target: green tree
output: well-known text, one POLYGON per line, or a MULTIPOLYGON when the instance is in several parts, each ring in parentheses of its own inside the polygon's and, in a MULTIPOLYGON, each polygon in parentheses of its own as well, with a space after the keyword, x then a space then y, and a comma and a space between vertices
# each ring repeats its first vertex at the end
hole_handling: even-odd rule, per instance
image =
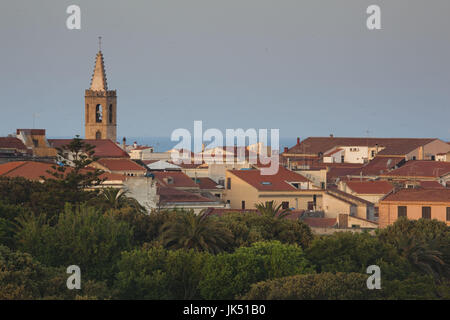
POLYGON ((255 207, 260 214, 266 216, 274 218, 283 218, 289 215, 289 209, 284 209, 282 208, 282 204, 278 205, 277 205, 275 201, 271 200, 273 201, 268 201, 264 203, 259 203, 255 205, 255 207))
POLYGON ((378 290, 368 290, 366 285, 367 275, 356 273, 336 273, 336 274, 325 272, 326 273, 315 274, 297 275, 270 280, 260 282, 252 285, 250 291, 242 298, 250 300, 359 300, 376 298, 379 293, 378 290))
POLYGON ((208 216, 202 213, 197 215, 191 211, 178 213, 174 222, 166 222, 161 228, 161 239, 165 247, 172 249, 178 249, 182 248, 187 249, 195 249, 200 251, 204 251, 212 253, 217 253, 222 251, 232 242, 232 234, 219 222, 217 218, 208 216))
POLYGON ((97 282, 91 280, 83 281, 81 290, 68 290, 66 286, 66 281, 68 276, 65 268, 50 268, 43 265, 29 254, 18 251, 13 251, 6 247, 0 245, 0 300, 44 299, 69 299, 84 298, 97 299, 110 298, 111 296, 106 284, 97 282))
POLYGON ((198 284, 202 276, 202 270, 204 262, 208 254, 192 250, 167 250, 161 247, 144 247, 144 248, 122 253, 122 257, 118 264, 119 271, 116 278, 115 287, 119 293, 119 297, 123 299, 199 299, 198 284))
POLYGON ((280 277, 298 274, 313 272, 313 269, 307 260, 301 247, 294 245, 282 244, 276 240, 271 242, 261 242, 255 243, 250 247, 243 247, 239 248, 233 253, 224 253, 214 256, 210 256, 205 265, 203 273, 204 277, 199 285, 201 294, 204 299, 233 299, 246 293, 250 288, 251 284, 265 280, 280 277))
POLYGON ((36 216, 31 214, 21 217, 18 222, 21 228, 17 235, 18 246, 22 251, 30 253, 45 265, 57 267, 61 266, 78 265, 86 277, 98 280, 108 280, 113 277, 116 263, 120 256, 120 252, 131 247, 132 231, 128 224, 117 220, 110 215, 103 215, 94 208, 83 205, 74 208, 68 204, 64 212, 60 214, 52 225, 46 220, 45 215, 36 216))
POLYGON ((411 220, 404 218, 400 218, 392 225, 384 229, 378 230, 378 237, 382 242, 390 245, 396 249, 399 255, 407 259, 414 269, 414 270, 423 274, 433 275, 438 281, 444 278, 449 279, 450 275, 450 228, 443 222, 425 219, 411 220))
POLYGON ((95 155, 95 146, 91 145, 87 143, 77 135, 69 144, 56 148, 58 153, 58 163, 52 166, 52 170, 47 171, 55 178, 53 179, 44 179, 62 186, 71 190, 83 190, 89 187, 100 185, 103 181, 100 177, 103 171, 89 167, 94 162, 99 159, 95 155))
POLYGON ((113 188, 110 187, 106 188, 102 188, 98 197, 93 199, 89 203, 103 210, 129 208, 133 208, 135 212, 147 213, 146 212, 145 208, 139 204, 137 200, 133 198, 128 196, 127 191, 117 188, 113 188))
POLYGON ((313 234, 309 226, 298 220, 282 219, 278 219, 268 215, 263 215, 253 212, 245 213, 227 213, 220 217, 220 221, 231 231, 234 237, 232 248, 237 248, 241 246, 248 246, 255 242, 264 241, 278 240, 283 243, 299 244, 303 248, 307 248, 310 244, 313 238, 313 234))
POLYGON ((356 272, 365 273, 368 266, 375 264, 379 265, 382 259, 390 261, 395 258, 395 255, 390 247, 385 245, 374 236, 367 233, 339 232, 314 239, 310 247, 305 251, 308 258, 316 267, 317 272, 356 272))

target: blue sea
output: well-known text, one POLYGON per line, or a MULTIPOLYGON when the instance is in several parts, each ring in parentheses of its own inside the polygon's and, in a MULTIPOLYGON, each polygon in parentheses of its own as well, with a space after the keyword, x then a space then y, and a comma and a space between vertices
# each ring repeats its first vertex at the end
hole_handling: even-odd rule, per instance
MULTIPOLYGON (((135 142, 140 145, 146 145, 154 147, 154 152, 162 152, 167 151, 173 148, 178 142, 171 141, 169 137, 127 137, 127 144, 129 145, 135 142)), ((291 138, 281 137, 280 138, 279 144, 281 152, 284 147, 291 147, 296 144, 297 138, 295 137, 291 138)), ((208 146, 208 141, 204 143, 208 146)))
MULTIPOLYGON (((170 140, 170 137, 126 137, 127 141, 126 140, 127 145, 132 145, 135 141, 139 145, 146 145, 154 147, 154 152, 163 152, 167 151, 171 149, 179 143, 176 140, 175 142, 170 140)), ((280 137, 279 146, 282 153, 284 147, 291 147, 295 145, 297 138, 295 137, 280 137)), ((60 136, 56 137, 48 137, 48 139, 69 139, 74 138, 67 136, 60 136)), ((119 137, 118 137, 120 144, 123 140, 119 137)), ((205 142, 206 146, 210 142, 205 142)), ((193 146, 193 140, 192 143, 193 146)), ((270 140, 269 143, 270 146, 270 140)))

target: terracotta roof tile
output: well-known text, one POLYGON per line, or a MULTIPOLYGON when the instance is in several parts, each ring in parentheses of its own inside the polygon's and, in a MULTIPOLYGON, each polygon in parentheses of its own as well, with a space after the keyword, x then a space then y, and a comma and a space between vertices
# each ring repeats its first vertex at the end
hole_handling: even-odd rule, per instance
POLYGON ((217 190, 223 189, 223 187, 219 185, 214 181, 212 179, 205 177, 201 177, 203 178, 198 178, 196 179, 196 183, 199 185, 200 189, 219 189, 217 190))
POLYGON ((377 145, 386 149, 380 151, 378 154, 383 155, 404 155, 419 147, 437 139, 429 138, 372 138, 350 137, 310 137, 289 149, 287 153, 294 154, 312 154, 316 155, 321 152, 322 154, 335 147, 344 146, 367 146, 374 147, 377 145))
POLYGON ((300 220, 305 223, 311 227, 316 228, 330 228, 335 227, 337 223, 337 219, 335 218, 311 218, 307 217, 309 218, 304 218, 300 220))
POLYGON ((407 161, 404 165, 399 168, 379 176, 388 177, 432 177, 434 178, 439 177, 445 174, 450 173, 450 162, 436 161, 430 161, 417 160, 413 161, 407 161))
MULTIPOLYGON (((128 153, 123 150, 116 143, 111 140, 107 139, 98 140, 92 139, 84 139, 83 141, 88 144, 95 146, 95 156, 101 158, 129 158, 128 153)), ((61 147, 70 143, 73 139, 49 139, 49 144, 53 147, 61 147)))
POLYGON ((356 193, 361 194, 386 194, 393 190, 393 185, 387 181, 350 181, 346 182, 347 187, 349 188, 356 193))
POLYGON ((150 171, 162 186, 180 188, 198 188, 198 185, 187 175, 180 171, 150 171))
POLYGON ((243 180, 257 189, 261 191, 297 191, 299 190, 287 182, 308 182, 309 180, 303 176, 299 174, 289 170, 283 167, 280 167, 278 173, 274 175, 261 175, 261 171, 256 169, 242 170, 230 170, 229 172, 243 180))
POLYGON ((0 148, 12 149, 23 150, 27 151, 27 148, 20 139, 13 137, 0 137, 0 148))
POLYGON ((129 159, 123 158, 102 158, 97 161, 98 163, 111 171, 141 171, 146 172, 146 168, 143 167, 139 165, 135 162, 129 159))
POLYGON ((196 193, 188 192, 170 187, 158 186, 158 194, 160 197, 160 201, 165 204, 169 203, 200 202, 216 202, 211 200, 196 193))
POLYGON ((382 200, 381 202, 388 201, 400 201, 423 202, 446 202, 450 204, 450 189, 446 188, 440 189, 428 189, 418 188, 416 189, 402 189, 394 193, 392 193, 382 200))

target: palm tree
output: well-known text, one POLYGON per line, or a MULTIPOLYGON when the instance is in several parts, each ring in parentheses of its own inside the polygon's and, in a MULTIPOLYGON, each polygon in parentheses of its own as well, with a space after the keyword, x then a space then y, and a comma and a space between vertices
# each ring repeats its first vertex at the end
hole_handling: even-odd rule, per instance
POLYGON ((108 187, 102 190, 101 195, 106 204, 109 209, 119 209, 125 207, 132 207, 140 211, 145 211, 145 209, 140 205, 136 199, 127 196, 127 192, 121 189, 108 187))
POLYGON ((275 201, 271 200, 273 201, 268 201, 264 203, 260 203, 255 205, 256 208, 261 215, 270 217, 275 218, 283 218, 289 215, 289 209, 282 209, 282 204, 278 205, 277 205, 275 201))
POLYGON ((436 278, 438 278, 444 273, 447 266, 443 258, 443 254, 438 250, 433 249, 433 243, 428 243, 420 242, 416 241, 414 237, 408 236, 410 237, 405 236, 398 240, 398 247, 402 255, 417 269, 436 278))
POLYGON ((232 241, 232 233, 220 223, 203 212, 197 215, 192 211, 184 212, 178 213, 175 222, 166 222, 161 228, 161 238, 165 247, 172 249, 193 249, 201 251, 206 251, 212 253, 217 253, 223 251, 232 241))

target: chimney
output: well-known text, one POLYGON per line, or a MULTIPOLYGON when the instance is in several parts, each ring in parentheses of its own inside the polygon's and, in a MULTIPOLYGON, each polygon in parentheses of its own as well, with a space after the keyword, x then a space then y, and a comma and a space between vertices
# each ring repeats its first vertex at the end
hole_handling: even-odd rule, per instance
POLYGON ((301 144, 300 143, 300 137, 297 137, 297 145, 301 144))
POLYGON ((203 153, 205 150, 205 145, 203 142, 202 147, 201 151, 202 150, 203 153))
POLYGON ((424 160, 424 148, 425 147, 421 146, 420 145, 419 150, 418 160, 424 160))
POLYGON ((284 153, 287 153, 288 151, 288 147, 284 147, 284 153))
POLYGON ((133 144, 133 148, 136 148, 137 147, 137 143, 136 140, 133 144))
POLYGON ((122 144, 122 149, 125 150, 126 150, 126 137, 123 137, 122 144))
POLYGON ((334 135, 332 134, 330 134, 330 138, 334 138, 334 135))

